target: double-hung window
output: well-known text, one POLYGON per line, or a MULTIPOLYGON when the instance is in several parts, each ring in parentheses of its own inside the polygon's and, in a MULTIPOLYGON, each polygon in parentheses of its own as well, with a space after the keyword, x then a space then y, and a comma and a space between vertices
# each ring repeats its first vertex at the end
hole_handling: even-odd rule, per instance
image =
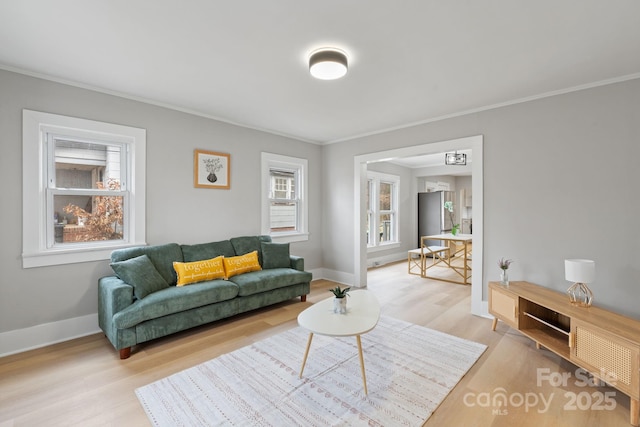
POLYGON ((399 242, 398 235, 398 198, 400 179, 398 176, 370 171, 367 174, 368 181, 367 190, 367 243, 368 247, 378 247, 399 242))
POLYGON ((306 198, 307 190, 307 160, 303 159, 269 153, 262 153, 262 233, 271 235, 274 241, 291 242, 304 240, 308 239, 307 225, 308 221, 308 214, 306 198))
POLYGON ((144 223, 144 180, 145 130, 135 128, 24 110, 23 115, 23 267, 31 267, 106 259, 114 248, 145 243, 144 223))
POLYGON ((46 175, 46 208, 48 212, 46 224, 47 249, 58 246, 65 247, 69 243, 104 242, 108 241, 123 242, 127 233, 129 216, 125 214, 129 209, 131 191, 129 187, 127 157, 127 145, 119 142, 105 142, 93 139, 82 139, 45 131, 45 148, 47 156, 46 175))

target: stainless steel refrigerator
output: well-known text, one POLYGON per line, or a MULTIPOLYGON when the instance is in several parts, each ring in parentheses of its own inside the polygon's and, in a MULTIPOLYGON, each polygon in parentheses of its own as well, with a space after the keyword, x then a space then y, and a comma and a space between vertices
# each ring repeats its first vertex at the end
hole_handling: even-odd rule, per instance
MULTIPOLYGON (((418 193, 418 249, 420 246, 420 237, 422 236, 446 233, 450 233, 453 225, 448 211, 443 206, 446 201, 451 201, 454 205, 454 215, 455 213, 455 191, 437 191, 431 192, 418 193)), ((435 245, 440 245, 442 242, 435 240, 427 240, 426 244, 430 246, 435 245)))

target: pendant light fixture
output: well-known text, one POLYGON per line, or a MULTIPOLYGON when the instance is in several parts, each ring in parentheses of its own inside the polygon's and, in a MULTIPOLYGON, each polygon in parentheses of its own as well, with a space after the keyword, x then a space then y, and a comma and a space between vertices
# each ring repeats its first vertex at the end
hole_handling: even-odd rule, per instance
POLYGON ((445 165, 466 165, 466 154, 462 153, 457 153, 457 151, 454 152, 456 153, 446 153, 445 156, 445 165))
POLYGON ((309 59, 309 70, 311 75, 317 79, 326 80, 331 80, 338 79, 346 75, 348 68, 348 62, 346 54, 341 50, 334 48, 322 48, 311 53, 309 59))

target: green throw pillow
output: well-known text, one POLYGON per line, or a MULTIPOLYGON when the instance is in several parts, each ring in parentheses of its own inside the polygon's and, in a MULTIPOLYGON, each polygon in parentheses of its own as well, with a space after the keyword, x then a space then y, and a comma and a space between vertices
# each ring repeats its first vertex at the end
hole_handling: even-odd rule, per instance
POLYGON ((150 294, 159 290, 164 289, 169 287, 169 285, 156 269, 146 254, 140 256, 122 261, 116 262, 110 264, 112 268, 118 277, 127 283, 133 286, 136 298, 141 299, 150 294))
POLYGON ((290 256, 289 243, 272 243, 262 242, 261 244, 263 263, 263 269, 284 268, 290 268, 290 256))
POLYGON ((255 250, 260 252, 260 241, 258 236, 245 236, 241 237, 236 237, 229 239, 234 249, 237 256, 243 255, 251 252, 255 250))

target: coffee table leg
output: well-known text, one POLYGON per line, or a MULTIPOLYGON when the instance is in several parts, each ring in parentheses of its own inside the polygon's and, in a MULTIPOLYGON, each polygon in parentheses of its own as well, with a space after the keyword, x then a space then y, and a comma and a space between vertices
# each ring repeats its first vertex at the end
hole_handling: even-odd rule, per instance
POLYGON ((302 378, 303 372, 305 366, 309 351, 313 336, 313 333, 310 333, 309 336, 308 341, 303 359, 302 365, 300 373, 299 378, 302 378))
POLYGON ((368 394, 366 380, 364 361, 361 342, 361 339, 360 335, 356 335, 357 342, 358 346, 360 363, 361 367, 361 371, 363 380, 365 396, 366 395, 368 394))

